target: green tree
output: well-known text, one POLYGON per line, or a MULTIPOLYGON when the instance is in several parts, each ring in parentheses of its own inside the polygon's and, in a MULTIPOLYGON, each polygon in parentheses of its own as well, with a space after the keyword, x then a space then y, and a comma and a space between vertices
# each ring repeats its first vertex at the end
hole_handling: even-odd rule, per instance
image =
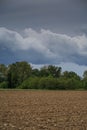
POLYGON ((4 82, 0 83, 0 89, 3 89, 8 88, 8 83, 6 81, 2 81, 4 82))
POLYGON ((41 77, 45 77, 49 76, 48 66, 43 66, 40 70, 40 75, 41 77))
POLYGON ((87 91, 87 70, 85 70, 83 74, 83 78, 82 82, 83 80, 83 85, 84 89, 86 89, 87 91))
POLYGON ((85 70, 83 74, 83 79, 87 80, 87 70, 85 70))
POLYGON ((1 74, 6 75, 7 73, 7 68, 4 64, 0 64, 0 73, 3 73, 1 74))
POLYGON ((27 89, 38 89, 38 85, 40 78, 38 77, 31 77, 29 78, 22 83, 22 84, 18 86, 18 88, 27 89))
POLYGON ((40 77, 40 73, 39 69, 32 69, 32 76, 35 76, 40 77))
POLYGON ((51 65, 47 66, 45 66, 41 68, 40 73, 41 76, 44 77, 51 76, 56 78, 60 77, 61 73, 61 67, 58 67, 51 65))
POLYGON ((73 78, 79 80, 80 80, 80 76, 79 76, 74 72, 72 71, 68 72, 70 71, 65 71, 65 73, 64 71, 62 76, 65 78, 73 78))
POLYGON ((6 81, 7 77, 7 68, 4 64, 0 64, 0 82, 6 81))
POLYGON ((17 62, 12 64, 8 66, 8 84, 10 88, 14 88, 18 86, 19 85, 31 75, 32 69, 30 65, 31 64, 26 63, 28 62, 23 61, 21 62, 17 62))
POLYGON ((54 77, 60 77, 61 73, 61 67, 57 67, 52 65, 49 65, 48 68, 49 74, 54 77))

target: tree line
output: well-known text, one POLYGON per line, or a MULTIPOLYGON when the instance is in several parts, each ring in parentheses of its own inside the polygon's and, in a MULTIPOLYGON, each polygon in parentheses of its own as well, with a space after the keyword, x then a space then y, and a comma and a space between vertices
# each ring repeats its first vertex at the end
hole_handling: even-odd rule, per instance
POLYGON ((17 88, 18 89, 42 89, 59 90, 68 90, 83 89, 87 89, 87 70, 84 71, 83 76, 84 77, 81 77, 76 73, 72 71, 66 71, 62 72, 62 68, 57 66, 52 65, 44 66, 39 69, 34 69, 29 63, 25 61, 20 61, 22 62, 16 62, 11 64, 7 66, 3 64, 0 64, 0 88, 13 89, 17 88))

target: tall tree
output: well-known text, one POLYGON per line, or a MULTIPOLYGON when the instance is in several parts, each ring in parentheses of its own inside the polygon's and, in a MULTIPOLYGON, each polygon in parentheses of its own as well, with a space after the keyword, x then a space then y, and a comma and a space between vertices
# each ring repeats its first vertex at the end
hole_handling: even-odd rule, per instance
POLYGON ((65 71, 65 73, 64 71, 62 76, 65 78, 73 78, 79 80, 80 80, 80 76, 79 76, 74 72, 72 71, 68 72, 70 71, 65 71))
POLYGON ((0 64, 0 82, 2 82, 6 80, 7 76, 7 68, 4 64, 0 64))
POLYGON ((52 65, 49 65, 48 68, 49 74, 52 76, 57 78, 60 77, 61 73, 61 67, 57 67, 52 65))
POLYGON ((49 76, 48 66, 43 66, 40 70, 40 75, 41 77, 45 77, 49 76))
POLYGON ((40 77, 40 73, 39 69, 32 69, 32 76, 40 77))
POLYGON ((23 61, 21 62, 17 62, 8 66, 8 79, 9 87, 12 88, 17 87, 17 85, 19 85, 31 75, 32 68, 31 68, 30 64, 26 63, 28 62, 23 61))
POLYGON ((57 78, 60 77, 61 73, 61 67, 58 67, 51 65, 47 66, 42 67, 40 71, 42 77, 43 76, 47 76, 45 77, 50 76, 57 78))
POLYGON ((87 80, 87 70, 85 70, 83 74, 83 78, 87 80))

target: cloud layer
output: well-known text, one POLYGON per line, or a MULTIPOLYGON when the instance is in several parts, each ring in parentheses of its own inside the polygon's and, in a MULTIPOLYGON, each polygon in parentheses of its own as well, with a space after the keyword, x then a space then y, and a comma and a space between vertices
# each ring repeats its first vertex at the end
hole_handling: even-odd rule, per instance
POLYGON ((53 31, 58 33, 62 33, 74 35, 80 32, 80 27, 81 27, 85 26, 87 23, 87 0, 35 0, 0 0, 0 26, 9 28, 14 30, 22 30, 25 28, 26 28, 30 27, 39 30, 37 29, 43 28, 53 30, 53 31))
MULTIPOLYGON (((16 61, 17 59, 22 60, 26 60, 34 64, 59 64, 62 62, 70 62, 75 63, 81 65, 87 65, 87 37, 85 34, 78 36, 76 36, 72 37, 65 34, 58 34, 51 31, 42 29, 39 31, 34 30, 30 28, 28 29, 26 29, 19 33, 15 31, 9 30, 5 28, 0 28, 0 53, 1 57, 0 58, 0 62, 4 62, 3 61, 8 55, 8 59, 10 54, 14 56, 16 61)), ((10 59, 11 61, 11 58, 10 59)))

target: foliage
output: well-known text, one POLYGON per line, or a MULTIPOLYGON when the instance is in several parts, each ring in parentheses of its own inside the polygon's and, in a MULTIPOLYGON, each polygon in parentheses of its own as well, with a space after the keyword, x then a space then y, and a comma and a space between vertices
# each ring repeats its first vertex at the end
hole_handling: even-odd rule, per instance
POLYGON ((83 77, 86 81, 87 79, 87 69, 85 72, 84 70, 83 77))
POLYGON ((69 71, 71 72, 66 71, 64 72, 63 72, 62 76, 65 78, 69 78, 67 79, 73 78, 79 80, 80 80, 80 76, 78 76, 75 72, 69 71))
POLYGON ((9 87, 12 88, 14 88, 18 86, 19 85, 31 75, 32 68, 31 68, 30 64, 27 64, 29 63, 22 61, 24 62, 17 62, 12 64, 8 66, 8 77, 7 75, 8 79, 9 87))
POLYGON ((7 75, 7 68, 4 64, 0 64, 0 83, 4 81, 6 81, 7 75))
POLYGON ((45 77, 49 76, 56 77, 56 78, 60 77, 61 73, 61 67, 58 67, 51 65, 47 66, 45 66, 40 69, 40 75, 41 77, 45 77))
POLYGON ((42 68, 38 69, 32 69, 31 65, 25 61, 21 61, 23 62, 19 62, 13 63, 11 64, 6 67, 4 64, 0 64, 0 88, 13 88, 30 89, 47 89, 54 90, 52 89, 59 90, 68 90, 83 89, 87 89, 87 69, 83 74, 83 79, 74 72, 72 71, 66 71, 62 73, 62 69, 63 68, 52 65, 44 66, 42 68))
POLYGON ((78 80, 73 78, 69 79, 66 80, 65 78, 61 78, 57 79, 52 77, 33 77, 31 78, 30 78, 23 82, 19 87, 19 88, 28 89, 43 89, 58 90, 69 90, 78 89, 82 88, 82 82, 81 82, 78 80))
POLYGON ((42 77, 39 81, 39 89, 55 89, 56 85, 56 79, 52 77, 42 77))
POLYGON ((37 77, 31 77, 29 78, 23 82, 19 87, 18 85, 18 88, 27 89, 37 89, 38 87, 39 78, 37 77))
POLYGON ((39 69, 32 69, 32 76, 33 76, 36 77, 34 76, 40 77, 40 73, 39 69))
POLYGON ((4 88, 2 89, 7 88, 8 88, 8 83, 7 82, 3 82, 1 83, 0 84, 0 88, 4 88))
POLYGON ((4 64, 0 64, 0 73, 3 73, 1 74, 6 75, 7 73, 7 68, 4 64))

